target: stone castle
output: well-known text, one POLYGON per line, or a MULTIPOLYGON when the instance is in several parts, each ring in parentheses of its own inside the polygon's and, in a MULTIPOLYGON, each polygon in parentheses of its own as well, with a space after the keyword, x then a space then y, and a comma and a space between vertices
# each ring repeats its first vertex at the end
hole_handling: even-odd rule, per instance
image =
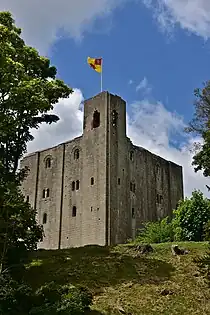
POLYGON ((43 242, 39 243, 39 248, 54 249, 82 246, 90 244, 109 245, 123 243, 130 238, 134 238, 137 230, 141 227, 143 222, 156 219, 171 214, 178 201, 183 198, 183 186, 182 167, 153 154, 141 147, 134 146, 131 141, 126 135, 126 104, 124 100, 107 92, 103 92, 84 102, 84 120, 82 136, 48 149, 30 154, 21 160, 21 166, 28 166, 30 171, 22 186, 23 192, 28 201, 37 211, 38 223, 43 224, 45 236, 43 242))

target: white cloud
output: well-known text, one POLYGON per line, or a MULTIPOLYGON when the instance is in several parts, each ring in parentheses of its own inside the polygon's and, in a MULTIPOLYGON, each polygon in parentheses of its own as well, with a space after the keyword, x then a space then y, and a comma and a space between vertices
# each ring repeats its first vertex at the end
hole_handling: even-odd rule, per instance
MULTIPOLYGON (((208 194, 205 184, 208 184, 208 180, 203 177, 201 173, 195 173, 191 165, 192 159, 192 154, 189 149, 195 139, 189 137, 184 134, 183 129, 185 125, 182 117, 175 113, 167 111, 161 102, 152 103, 145 99, 130 105, 130 115, 127 114, 127 127, 128 135, 135 145, 141 146, 149 150, 154 153, 183 166, 185 195, 190 195, 193 189, 201 189, 207 196, 208 194), (182 140, 179 148, 175 147, 177 137, 182 140)), ((82 92, 76 88, 69 99, 61 100, 55 108, 55 112, 61 118, 58 123, 50 125, 42 125, 40 129, 33 132, 35 140, 30 143, 28 147, 28 152, 47 148, 71 139, 82 134, 83 118, 83 112, 81 106, 83 99, 82 92)))
POLYGON ((131 78, 128 83, 129 85, 133 84, 133 80, 131 78))
POLYGON ((123 0, 45 0, 0 0, 0 11, 10 11, 13 15, 16 21, 16 26, 23 28, 23 36, 27 43, 28 44, 36 47, 43 54, 47 53, 52 43, 56 40, 60 29, 64 30, 69 36, 80 39, 84 32, 85 31, 89 30, 94 23, 95 19, 107 16, 119 5, 125 1, 123 0))
POLYGON ((197 35, 203 37, 205 40, 210 38, 210 0, 142 0, 143 3, 149 8, 153 10, 155 19, 156 19, 163 30, 170 31, 177 25, 186 30, 197 35))
POLYGON ((74 91, 68 99, 61 99, 59 103, 55 107, 53 111, 49 111, 49 113, 53 113, 59 116, 60 120, 56 123, 50 125, 44 124, 37 130, 33 130, 32 133, 35 139, 28 144, 28 152, 31 152, 48 148, 69 140, 81 135, 83 126, 83 110, 82 106, 83 98, 81 91, 75 88, 74 91))
POLYGON ((139 92, 137 91, 142 91, 143 93, 144 94, 148 94, 152 91, 152 87, 150 86, 148 81, 146 77, 144 77, 142 81, 136 86, 136 91, 139 92))

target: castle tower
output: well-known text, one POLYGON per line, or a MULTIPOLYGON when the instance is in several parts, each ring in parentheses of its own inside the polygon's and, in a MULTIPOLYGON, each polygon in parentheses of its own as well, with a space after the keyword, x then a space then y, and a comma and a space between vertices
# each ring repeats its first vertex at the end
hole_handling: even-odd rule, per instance
MULTIPOLYGON (((94 185, 88 185, 87 189, 84 193, 84 200, 83 209, 92 207, 92 211, 97 211, 97 215, 95 218, 93 241, 94 243, 97 238, 102 245, 116 243, 116 236, 119 223, 119 211, 122 206, 123 200, 118 200, 118 187, 123 186, 123 167, 125 170, 125 159, 126 131, 126 104, 120 97, 111 95, 107 92, 103 92, 84 102, 84 120, 83 147, 86 148, 83 158, 83 162, 85 166, 83 176, 83 184, 90 182, 91 177, 94 182, 94 185), (119 173, 122 173, 120 178, 119 173)), ((83 222, 91 221, 93 216, 84 212, 83 222)), ((126 200, 126 192, 123 196, 126 200)), ((83 226, 83 232, 87 228, 83 226)))

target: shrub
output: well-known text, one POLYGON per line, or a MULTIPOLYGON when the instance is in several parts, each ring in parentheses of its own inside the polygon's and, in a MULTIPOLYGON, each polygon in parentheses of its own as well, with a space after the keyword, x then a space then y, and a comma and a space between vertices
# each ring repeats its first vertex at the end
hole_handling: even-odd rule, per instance
POLYGON ((60 314, 65 315, 69 314, 76 315, 84 314, 85 311, 88 310, 92 302, 92 294, 85 288, 68 285, 62 286, 58 286, 53 282, 52 282, 40 288, 36 293, 36 306, 32 308, 32 309, 29 313, 30 315, 34 314, 35 315, 53 315, 60 314))
POLYGON ((52 282, 42 287, 34 293, 28 285, 14 281, 9 275, 0 275, 0 315, 58 315, 56 314, 65 315, 81 315, 88 309, 92 302, 92 295, 86 288, 71 286, 59 286, 52 282))
POLYGON ((21 283, 18 282, 13 280, 10 275, 6 274, 1 274, 0 277, 0 315, 17 315, 19 314, 24 315, 28 314, 28 313, 33 305, 33 294, 31 288, 27 285, 21 282, 21 283))
POLYGON ((186 198, 186 199, 180 202, 178 208, 174 212, 174 217, 172 223, 175 235, 175 240, 180 241, 202 241, 204 238, 205 231, 205 226, 210 219, 210 201, 206 198, 204 198, 202 192, 198 191, 194 191, 190 199, 186 198))
POLYGON ((137 236, 136 241, 138 243, 158 243, 169 242, 173 241, 174 236, 173 229, 171 222, 170 222, 168 217, 165 218, 156 222, 149 222, 144 225, 143 229, 139 231, 139 235, 137 236))
POLYGON ((204 241, 210 241, 210 219, 204 226, 204 241))

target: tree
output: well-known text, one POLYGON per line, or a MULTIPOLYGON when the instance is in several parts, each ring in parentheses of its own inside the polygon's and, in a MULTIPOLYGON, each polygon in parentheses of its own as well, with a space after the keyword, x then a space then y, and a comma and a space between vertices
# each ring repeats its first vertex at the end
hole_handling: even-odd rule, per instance
POLYGON ((191 198, 180 201, 178 207, 174 212, 174 217, 172 223, 174 230, 175 235, 175 239, 179 241, 202 241, 205 237, 205 229, 206 225, 210 219, 210 201, 206 198, 204 198, 203 193, 195 190, 192 194, 191 198))
POLYGON ((194 154, 192 165, 196 166, 195 167, 195 172, 199 171, 199 170, 203 171, 203 174, 205 177, 210 176, 210 81, 207 81, 203 89, 196 89, 195 92, 196 99, 195 104, 195 112, 194 117, 190 123, 188 128, 186 128, 187 133, 192 133, 202 138, 202 143, 196 143, 194 148, 195 156, 194 154))
POLYGON ((36 224, 35 217, 37 212, 31 208, 29 203, 25 202, 20 190, 21 183, 27 174, 27 170, 18 170, 18 163, 20 159, 26 151, 27 143, 33 140, 31 130, 35 128, 38 129, 41 123, 46 123, 50 124, 60 119, 55 115, 47 114, 59 100, 61 98, 67 98, 72 93, 72 89, 65 85, 63 81, 56 79, 56 68, 50 65, 50 60, 39 55, 35 49, 26 45, 21 37, 21 30, 15 26, 13 18, 9 12, 0 12, 0 273, 3 272, 4 267, 14 261, 18 263, 17 254, 17 249, 27 250, 36 248, 36 244, 42 237, 42 228, 36 224))

